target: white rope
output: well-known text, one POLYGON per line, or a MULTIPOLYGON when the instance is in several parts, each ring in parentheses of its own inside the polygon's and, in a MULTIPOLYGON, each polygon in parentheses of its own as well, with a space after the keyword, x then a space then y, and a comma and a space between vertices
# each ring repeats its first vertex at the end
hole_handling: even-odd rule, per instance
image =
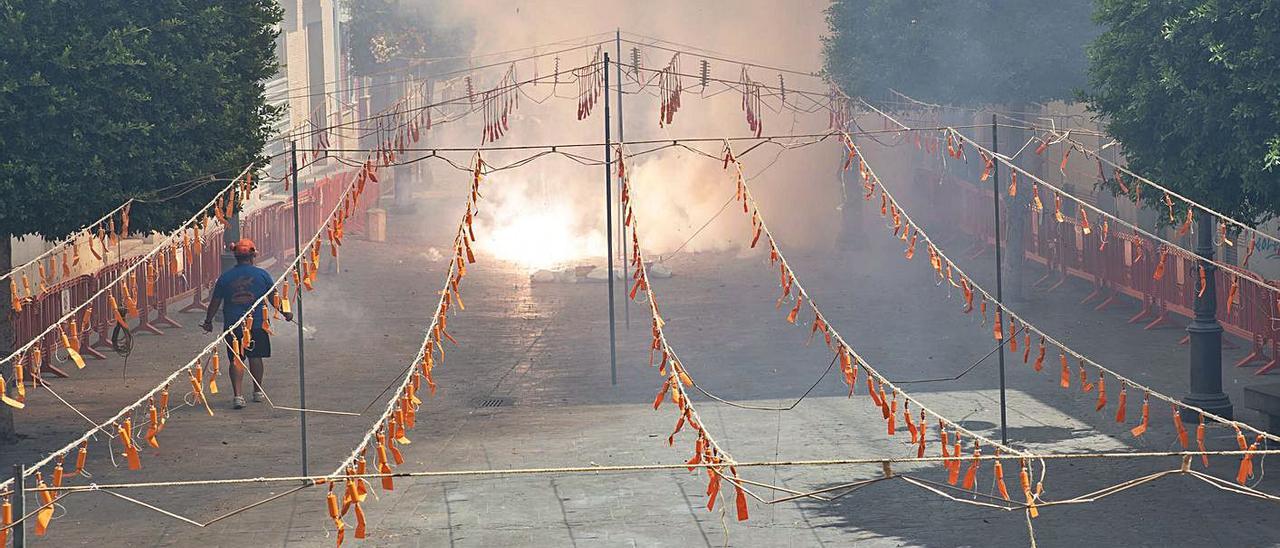
MULTIPOLYGON (((913 403, 922 410, 951 427, 989 445, 1003 450, 1011 454, 1022 456, 1026 453, 978 434, 934 411, 898 387, 876 369, 848 343, 822 313, 812 297, 805 289, 789 264, 768 227, 758 203, 752 195, 746 180, 742 178, 743 191, 746 199, 755 213, 756 221, 760 223, 761 229, 772 249, 776 251, 779 260, 789 273, 798 296, 808 299, 810 306, 826 328, 826 332, 831 334, 834 340, 840 343, 836 348, 846 348, 870 374, 874 375, 881 384, 889 386, 894 393, 901 394, 906 401, 913 403)), ((731 146, 726 142, 725 148, 737 170, 739 177, 743 177, 742 164, 732 152, 731 146)))
POLYGON ((60 318, 52 323, 43 331, 2 359, 0 359, 0 365, 6 364, 18 356, 25 355, 26 351, 38 343, 48 334, 61 327, 63 323, 73 318, 82 310, 96 301, 139 268, 148 263, 151 258, 177 240, 182 233, 200 219, 204 218, 208 209, 216 204, 228 191, 236 186, 239 182, 252 168, 252 164, 247 166, 194 215, 173 231, 150 251, 130 266, 123 270, 112 280, 90 296, 83 302, 67 312, 60 318))
MULTIPOLYGON (((74 440, 60 449, 54 451, 28 468, 24 477, 28 477, 58 457, 65 455, 98 432, 107 432, 109 426, 115 425, 134 410, 140 407, 172 384, 184 372, 188 373, 212 350, 224 343, 225 337, 240 327, 246 317, 261 307, 266 300, 288 277, 306 254, 296 255, 264 295, 255 301, 244 315, 204 347, 186 364, 176 370, 133 403, 120 410, 117 414, 96 425, 74 440)), ((335 207, 320 225, 316 233, 301 249, 309 249, 320 238, 329 222, 333 219, 341 208, 344 199, 355 186, 357 178, 353 177, 347 187, 335 202, 335 207)), ((14 480, 10 478, 0 483, 0 490, 6 489, 14 480)), ((298 291, 305 290, 299 286, 298 291)), ((235 367, 232 363, 227 367, 235 367)))
POLYGON ((39 262, 49 256, 59 251, 63 251, 68 244, 74 245, 77 239, 87 234, 91 234, 92 230, 105 222, 119 212, 134 203, 134 198, 130 198, 122 204, 91 223, 62 239, 55 242, 52 247, 23 264, 15 267, 0 276, 0 281, 10 278, 19 272, 39 262))
POLYGON ((989 292, 983 288, 954 261, 950 259, 919 224, 915 222, 887 188, 871 166, 861 148, 853 144, 848 141, 857 155, 861 158, 874 183, 897 208, 907 227, 915 230, 923 239, 925 244, 933 248, 941 260, 957 272, 963 279, 967 279, 974 289, 1011 319, 1020 323, 1028 330, 1035 333, 1074 358, 1111 375, 1124 384, 1139 389, 1152 396, 1176 406, 1199 413, 1205 417, 1220 423, 1245 429, 1274 441, 1280 441, 1280 437, 1251 426, 1245 423, 1225 418, 1166 395, 1102 365, 1061 342, 1013 311, 989 292))
POLYGON ((1084 154, 1128 175, 1140 182, 1155 188, 1177 199, 1190 206, 1195 207, 1243 230, 1255 234, 1280 245, 1280 239, 1206 206, 1134 172, 1129 169, 1101 156, 1095 151, 1091 150, 1081 143, 1071 138, 1068 131, 1065 135, 1053 129, 1045 129, 1048 133, 1053 134, 1057 140, 1069 143, 1068 146, 1079 150, 1084 154))

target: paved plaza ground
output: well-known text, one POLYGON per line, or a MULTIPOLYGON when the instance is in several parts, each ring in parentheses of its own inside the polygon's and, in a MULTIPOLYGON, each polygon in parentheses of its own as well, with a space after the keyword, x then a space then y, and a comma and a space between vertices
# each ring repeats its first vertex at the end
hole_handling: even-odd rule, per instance
MULTIPOLYGON (((619 327, 617 386, 610 384, 605 284, 533 284, 518 267, 481 256, 462 288, 467 308, 448 323, 459 343, 435 374, 442 390, 421 409, 401 471, 678 463, 690 457, 691 437, 665 445, 675 414, 650 405, 662 380, 648 364, 649 327, 641 308, 631 306, 631 328, 619 327)), ((705 478, 682 471, 399 480, 393 492, 377 490, 366 505, 372 546, 947 546, 1027 546, 1029 541, 1023 514, 954 503, 900 481, 876 483, 830 503, 803 499, 766 506, 752 502, 749 522, 705 510, 705 478)), ((359 412, 401 373, 422 339, 447 263, 430 259, 429 246, 447 246, 459 201, 445 196, 414 216, 391 216, 387 244, 353 240, 344 249, 341 274, 321 275, 317 290, 306 295, 305 320, 317 330, 306 346, 309 407, 359 412)), ((653 281, 673 344, 700 385, 726 399, 760 405, 788 405, 806 391, 831 361, 822 344, 803 346, 809 330, 789 325, 774 307, 776 273, 761 253, 684 253, 669 261, 675 277, 653 281)), ((900 243, 877 233, 844 238, 837 249, 785 248, 799 277, 839 331, 884 373, 899 381, 954 375, 990 350, 990 332, 959 312, 959 298, 934 285, 926 263, 902 261, 900 243)), ((1186 477, 1169 477, 1093 503, 1046 509, 1034 525, 1039 546, 1265 546, 1280 543, 1280 512, 1275 504, 1227 493, 1186 477)), ((201 529, 100 492, 69 497, 39 546, 325 546, 334 543, 321 488, 311 488, 201 529)), ((142 473, 113 468, 102 440, 91 446, 90 468, 97 482, 295 475, 301 471, 298 414, 258 404, 232 411, 227 397, 215 398, 215 417, 189 407, 176 410, 156 450, 146 448, 142 473)), ((907 456, 914 453, 903 435, 889 439, 875 408, 862 395, 849 399, 837 375, 830 375, 791 412, 737 409, 694 394, 694 402, 715 437, 740 461, 907 456)), ((1017 306, 1041 326, 1114 369, 1175 396, 1186 390, 1187 360, 1179 329, 1145 331, 1124 321, 1133 311, 1122 307, 1097 314, 1075 304, 1088 288, 1069 284, 1051 295, 1031 293, 1017 306)), ((1152 431, 1138 440, 1093 407, 1093 396, 1058 389, 1055 374, 1036 374, 1018 360, 1009 360, 1009 436, 1036 451, 1169 450, 1177 445, 1167 409, 1153 409, 1152 431)), ((139 337, 130 360, 97 361, 53 386, 95 420, 109 416, 189 358, 206 340, 196 314, 179 314, 185 328, 139 337)), ((957 381, 903 385, 935 410, 997 438, 998 398, 994 359, 957 381)), ((78 435, 88 423, 37 390, 17 419, 26 439, 0 452, 0 464, 30 462, 78 435)), ((1049 465, 1045 497, 1062 499, 1179 464, 1174 459, 1054 462, 1049 465)), ((126 494, 201 522, 285 489, 271 486, 131 490, 126 494)), ((373 416, 310 416, 308 465, 312 473, 329 473, 369 427, 373 416)), ((755 468, 741 471, 746 478, 802 491, 878 476, 879 465, 755 468)), ((278 324, 266 385, 278 405, 297 405, 298 393, 294 326, 278 324)), ((1239 404, 1243 386, 1265 380, 1227 366, 1226 392, 1239 404)), ((1237 458, 1219 457, 1210 470, 1221 477, 1235 477, 1237 458)), ((1212 428, 1210 446, 1227 449, 1234 433, 1212 428)), ((899 469, 940 480, 941 466, 918 466, 899 469)), ((1280 493, 1280 474, 1264 475, 1259 488, 1280 493)), ((1236 405, 1239 418, 1259 425, 1258 416, 1236 405)), ((989 255, 972 261, 975 271, 988 270, 989 255)), ((1130 416, 1138 412, 1140 395, 1130 394, 1130 416)), ((978 479, 990 491, 989 465, 978 479)), ((1243 350, 1227 350, 1228 364, 1243 350)), ((968 247, 959 237, 943 242, 968 247)))

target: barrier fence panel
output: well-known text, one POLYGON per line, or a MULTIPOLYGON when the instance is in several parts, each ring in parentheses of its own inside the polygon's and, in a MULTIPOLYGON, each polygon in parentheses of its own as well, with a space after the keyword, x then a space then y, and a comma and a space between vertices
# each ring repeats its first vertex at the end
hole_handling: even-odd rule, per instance
MULTIPOLYGON (((1052 197, 1041 195, 1045 210, 1024 215, 1023 238, 1024 262, 1043 264, 1046 273, 1030 285, 1043 291, 1054 291, 1070 276, 1092 284, 1093 290, 1082 302, 1100 311, 1118 302, 1121 295, 1136 300, 1139 310, 1128 322, 1141 324, 1147 329, 1180 324, 1194 316, 1194 303, 1201 286, 1198 262, 1194 256, 1179 250, 1162 250, 1162 244, 1140 235, 1107 230, 1105 245, 1101 219, 1090 219, 1090 234, 1084 234, 1084 221, 1074 209, 1063 204, 1063 222, 1057 222, 1052 197), (1163 271, 1157 280, 1157 270, 1163 271)), ((1227 332, 1250 342, 1251 353, 1236 366, 1261 365, 1257 373, 1262 375, 1280 366, 1280 289, 1274 281, 1265 287, 1241 280, 1233 293, 1233 275, 1215 268, 1216 294, 1219 303, 1218 318, 1227 332)), ((918 168, 913 179, 925 182, 938 224, 953 228, 977 241, 975 256, 993 244, 992 190, 967 179, 928 168, 918 168)), ((1009 215, 1005 204, 1003 241, 1005 253, 1010 251, 1007 240, 1017 216, 1009 215)), ((1165 238, 1188 247, 1189 235, 1165 238)))
MULTIPOLYGON (((169 306, 190 298, 190 302, 179 311, 205 310, 209 291, 220 274, 223 230, 217 223, 211 223, 201 235, 201 249, 197 253, 194 243, 164 258, 153 257, 150 266, 143 265, 129 274, 136 285, 139 317, 131 331, 164 334, 156 324, 170 328, 182 328, 181 324, 169 316, 169 306), (153 271, 154 279, 148 280, 148 269, 153 271)), ((15 330, 15 346, 35 337, 140 261, 142 257, 128 257, 110 262, 92 273, 61 281, 34 296, 18 313, 10 312, 15 330)), ((252 210, 241 216, 241 233, 254 241, 260 252, 259 260, 283 263, 293 258, 293 213, 291 199, 252 210)), ((68 332, 70 339, 82 341, 78 349, 85 358, 106 359, 101 348, 112 348, 112 332, 115 327, 115 311, 111 310, 107 294, 114 294, 119 302, 122 296, 116 288, 93 299, 90 309, 75 316, 79 338, 68 332)), ((302 233, 315 232, 338 202, 343 191, 359 170, 350 170, 323 177, 299 193, 299 221, 302 233)), ((55 329, 38 342, 42 357, 38 367, 32 367, 27 379, 34 385, 44 373, 66 378, 67 372, 60 364, 64 358, 59 331, 55 329)), ((351 220, 344 232, 348 235, 363 233, 368 208, 377 206, 379 185, 371 181, 365 185, 372 186, 359 202, 353 204, 351 220)))

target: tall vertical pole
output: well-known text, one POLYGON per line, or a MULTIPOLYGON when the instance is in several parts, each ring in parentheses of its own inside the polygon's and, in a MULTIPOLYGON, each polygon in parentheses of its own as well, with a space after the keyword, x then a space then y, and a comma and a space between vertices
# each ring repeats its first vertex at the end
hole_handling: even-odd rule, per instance
MULTIPOLYGON (((25 470, 25 466, 21 463, 13 464, 13 487, 14 493, 12 505, 14 519, 18 519, 26 515, 24 482, 25 470)), ((25 548, 25 529, 26 519, 12 526, 13 548, 25 548)))
MULTIPOLYGON (((615 60, 617 87, 617 110, 619 143, 625 143, 623 115, 623 93, 622 62, 620 34, 620 29, 615 30, 615 40, 616 56, 615 60)), ((628 244, 626 235, 625 212, 621 203, 619 203, 619 222, 621 254, 621 259, 620 263, 624 269, 628 259, 627 248, 628 244)), ((630 327, 629 306, 630 299, 624 298, 624 324, 628 331, 630 327)), ((619 188, 619 198, 621 201, 621 186, 623 182, 620 177, 618 182, 619 188)))
MULTIPOLYGON (((1216 273, 1217 267, 1206 259, 1200 259, 1198 266, 1204 270, 1205 287, 1194 300, 1194 317, 1186 329, 1189 335, 1190 381, 1190 393, 1181 401, 1229 419, 1233 417, 1233 407, 1228 397, 1222 390, 1222 358, 1221 349, 1223 328, 1217 319, 1216 273)), ((1197 240, 1195 250, 1199 256, 1212 260, 1215 254, 1213 245, 1214 219, 1206 214, 1196 218, 1197 240)), ((1199 416, 1186 412, 1181 418, 1185 421, 1198 421, 1199 416)))
POLYGON ((221 271, 228 270, 236 265, 237 261, 232 251, 232 246, 241 239, 241 232, 240 219, 242 207, 236 207, 233 214, 223 226, 223 245, 219 256, 221 271))
POLYGON ((606 181, 605 189, 606 233, 608 273, 609 323, 610 345, 611 385, 617 385, 615 300, 614 291, 614 273, 612 203, 612 168, 611 164, 610 127, 609 54, 605 51, 603 68, 604 88, 604 133, 605 139, 604 150, 606 181))
MULTIPOLYGON (((992 114, 992 137, 993 168, 992 179, 994 218, 995 275, 996 281, 996 300, 1003 305, 1002 282, 1001 221, 1000 212, 1001 207, 1000 192, 1000 162, 993 156, 998 155, 998 129, 996 115, 992 114)), ((1008 444, 1007 431, 1007 418, 1005 374, 1005 347, 1001 339, 998 353, 1001 444, 1008 444)), ((1003 337, 1016 336, 1011 332, 1006 332, 1003 337)), ((1001 313, 997 307, 997 314, 1001 313)))
MULTIPOLYGON (((298 365, 300 400, 299 407, 304 410, 307 408, 305 392, 305 366, 303 316, 303 287, 297 287, 295 293, 297 298, 296 303, 294 320, 297 326, 298 356, 298 365)), ((300 183, 298 179, 296 141, 291 143, 291 161, 292 199, 294 224, 295 258, 301 258, 300 235, 299 190, 300 183)), ((302 475, 308 475, 307 438, 307 422, 306 411, 300 411, 302 475)))

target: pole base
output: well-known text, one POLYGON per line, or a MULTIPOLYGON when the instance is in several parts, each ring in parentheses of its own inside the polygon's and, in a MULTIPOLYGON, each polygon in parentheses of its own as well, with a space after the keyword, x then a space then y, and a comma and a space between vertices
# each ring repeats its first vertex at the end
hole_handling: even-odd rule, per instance
MULTIPOLYGON (((1227 419, 1233 419, 1233 406, 1228 396, 1224 393, 1216 394, 1190 394, 1181 399, 1183 403, 1203 409, 1208 412, 1227 419)), ((1180 414, 1183 422, 1193 423, 1199 421, 1199 417, 1193 413, 1188 412, 1180 414)))

